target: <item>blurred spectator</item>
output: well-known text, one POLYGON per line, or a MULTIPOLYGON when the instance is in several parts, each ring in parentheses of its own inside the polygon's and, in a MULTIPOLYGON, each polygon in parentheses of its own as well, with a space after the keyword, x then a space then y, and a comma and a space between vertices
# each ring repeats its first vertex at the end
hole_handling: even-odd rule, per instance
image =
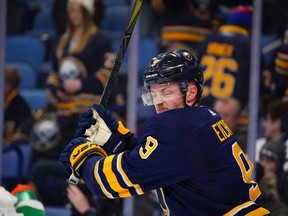
POLYGON ((72 215, 70 216, 122 216, 122 208, 123 200, 121 199, 98 199, 93 195, 91 193, 85 184, 84 181, 80 180, 80 182, 77 186, 72 184, 68 184, 67 189, 67 195, 70 203, 72 207, 72 215))
POLYGON ((272 60, 271 62, 264 71, 263 75, 264 77, 264 84, 266 89, 271 89, 267 93, 260 98, 261 100, 260 112, 261 116, 265 116, 268 104, 273 100, 278 99, 288 102, 288 30, 286 30, 282 33, 283 37, 280 42, 279 46, 275 46, 271 53, 272 60))
MULTIPOLYGON (((114 56, 108 52, 112 50, 110 41, 93 22, 92 18, 94 11, 94 0, 69 0, 67 7, 69 23, 65 32, 56 45, 53 60, 53 65, 54 73, 50 75, 48 82, 48 86, 47 90, 49 103, 56 107, 56 115, 57 121, 60 125, 61 137, 60 143, 65 145, 66 141, 70 139, 72 133, 75 129, 78 121, 79 114, 93 103, 98 102, 110 73, 108 69, 112 65, 104 65, 105 61, 105 55, 108 57, 107 62, 114 56)), ((62 146, 61 145, 57 148, 50 152, 45 152, 43 156, 57 159, 62 146)))
POLYGON ((213 108, 218 112, 230 129, 234 132, 236 129, 238 121, 240 116, 241 110, 241 106, 240 101, 234 98, 227 98, 225 99, 217 99, 214 104, 213 108))
POLYGON ((68 203, 66 195, 66 176, 58 162, 59 153, 74 135, 75 130, 78 122, 79 114, 95 103, 99 102, 102 93, 107 80, 110 74, 111 62, 113 62, 115 55, 111 53, 112 49, 110 40, 95 24, 93 19, 94 13, 94 0, 68 0, 67 7, 68 24, 64 34, 55 45, 55 50, 53 53, 53 68, 54 72, 48 77, 47 93, 49 103, 36 124, 39 123, 39 127, 35 127, 35 132, 31 135, 36 139, 44 136, 44 142, 39 142, 38 147, 34 146, 33 159, 33 163, 31 179, 38 191, 39 195, 43 200, 43 203, 47 205, 58 205, 62 206, 68 203))
MULTIPOLYGON (((66 8, 67 6, 68 0, 57 0, 56 2, 55 0, 52 6, 52 12, 53 22, 54 22, 57 34, 57 35, 61 35, 65 32, 67 24, 67 12, 66 8)), ((105 5, 103 1, 104 0, 95 0, 94 7, 95 13, 93 14, 93 18, 95 22, 99 27, 104 16, 105 10, 105 5)))
POLYGON ((239 120, 240 122, 242 108, 240 102, 235 98, 230 98, 220 99, 216 99, 215 103, 214 103, 213 107, 220 115, 228 126, 237 137, 240 146, 243 151, 246 152, 247 148, 247 130, 243 130, 239 125, 239 120))
MULTIPOLYGON (((288 102, 288 40, 288 34, 285 39, 284 37, 284 42, 277 53, 277 55, 275 59, 275 67, 272 75, 274 79, 276 97, 278 98, 282 98, 284 100, 288 102)), ((288 32, 288 29, 287 31, 286 35, 288 32)))
POLYGON ((263 175, 260 178, 259 185, 261 189, 263 195, 260 200, 261 205, 269 209, 272 215, 278 216, 283 215, 283 216, 288 214, 287 198, 288 186, 287 172, 283 171, 282 167, 285 160, 285 143, 282 141, 271 141, 266 142, 262 148, 260 152, 260 159, 259 163, 260 167, 263 171, 263 175))
POLYGON ((24 99, 18 92, 18 88, 21 81, 21 76, 19 72, 14 68, 10 67, 5 67, 5 80, 4 95, 5 99, 4 106, 4 141, 6 144, 10 144, 14 142, 20 142, 29 143, 29 138, 34 119, 31 109, 27 103, 24 99))
POLYGON ((225 24, 221 26, 218 31, 208 36, 205 41, 201 44, 199 52, 199 58, 201 63, 204 68, 204 76, 205 84, 202 96, 201 103, 205 105, 212 106, 215 99, 218 98, 225 98, 234 97, 240 100, 242 107, 246 106, 248 101, 250 69, 251 40, 249 34, 252 22, 252 8, 248 6, 237 6, 228 17, 225 24))
POLYGON ((172 51, 178 49, 184 49, 188 50, 197 55, 199 43, 203 41, 207 35, 211 33, 213 29, 213 23, 212 23, 215 13, 214 9, 217 10, 217 7, 213 4, 212 6, 212 1, 184 0, 183 1, 175 0, 166 1, 164 0, 151 0, 151 4, 153 9, 158 13, 162 15, 162 21, 160 41, 160 52, 167 52, 172 51))
MULTIPOLYGON (((288 141, 288 103, 283 102, 280 100, 276 100, 270 102, 267 109, 266 118, 264 124, 264 137, 257 139, 255 150, 256 155, 255 156, 255 161, 259 163, 260 152, 264 144, 268 141, 282 141, 285 143, 286 149, 287 151, 288 141)), ((287 162, 288 158, 286 158, 286 160, 283 164, 283 168, 281 168, 285 171, 288 171, 288 164, 287 162)))

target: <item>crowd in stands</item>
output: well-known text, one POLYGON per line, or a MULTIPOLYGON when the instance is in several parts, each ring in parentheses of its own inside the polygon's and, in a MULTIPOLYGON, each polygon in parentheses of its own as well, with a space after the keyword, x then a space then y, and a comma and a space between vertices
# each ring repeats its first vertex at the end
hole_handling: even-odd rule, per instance
MULTIPOLYGON (((130 1, 88 0, 62 0, 48 1, 44 4, 40 1, 8 0, 7 5, 7 37, 20 36, 33 37, 45 44, 45 55, 42 66, 35 74, 38 84, 35 88, 43 90, 46 104, 37 110, 28 103, 22 93, 23 89, 18 86, 24 78, 10 60, 5 68, 4 137, 4 148, 13 145, 30 145, 32 153, 29 178, 24 182, 32 184, 40 201, 46 206, 59 206, 71 209, 71 216, 122 215, 123 200, 99 200, 92 195, 82 183, 77 186, 67 184, 67 177, 58 161, 59 154, 64 146, 73 138, 80 114, 99 101, 115 58, 114 44, 117 39, 102 26, 107 8, 120 6, 130 7, 130 1), (48 8, 50 12, 49 19, 53 26, 52 31, 45 30, 38 34, 32 32, 37 14, 48 8)), ((200 103, 211 107, 221 115, 229 127, 238 137, 241 148, 247 153, 247 145, 249 102, 249 89, 251 62, 251 39, 253 8, 250 1, 240 0, 231 2, 223 0, 213 1, 185 0, 151 0, 145 1, 139 20, 144 27, 140 31, 140 35, 148 37, 155 43, 156 50, 163 52, 179 49, 187 49, 195 54, 203 67, 205 83, 200 103)), ((267 53, 261 52, 259 78, 259 97, 260 101, 258 126, 260 131, 257 135, 255 162, 257 177, 263 195, 260 200, 261 204, 271 210, 271 215, 287 215, 288 210, 288 159, 287 155, 288 139, 288 45, 287 14, 282 10, 274 11, 287 1, 264 1, 264 5, 275 6, 268 10, 264 6, 262 35, 273 39, 268 42, 280 41, 279 45, 274 47, 267 53), (273 22, 285 15, 287 22, 273 22)), ((125 110, 127 74, 121 75, 112 95, 109 106, 115 111, 115 116, 125 121, 126 115, 125 110), (114 108, 119 105, 119 109, 114 108)), ((145 208, 149 215, 158 212, 160 207, 155 207, 155 201, 148 194, 145 208)), ((15 186, 3 179, 5 188, 11 189, 15 186)), ((139 214, 145 212, 138 203, 139 214)))

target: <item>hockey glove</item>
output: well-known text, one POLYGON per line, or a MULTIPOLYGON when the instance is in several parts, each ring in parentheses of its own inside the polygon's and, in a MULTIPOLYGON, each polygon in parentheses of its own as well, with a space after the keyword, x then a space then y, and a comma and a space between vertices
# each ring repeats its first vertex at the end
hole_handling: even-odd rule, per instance
POLYGON ((80 137, 72 140, 64 149, 61 153, 59 159, 64 169, 68 175, 70 175, 69 181, 74 184, 76 184, 79 182, 80 174, 80 168, 88 157, 92 155, 97 155, 102 157, 107 156, 106 152, 99 146, 95 144, 90 142, 87 139, 80 137))
POLYGON ((76 136, 80 136, 85 137, 93 143, 101 146, 105 150, 108 155, 113 154, 119 153, 126 149, 133 134, 130 131, 130 130, 124 127, 121 121, 117 122, 110 112, 104 109, 101 105, 97 104, 93 104, 91 110, 85 112, 81 114, 78 127, 77 126, 76 136))

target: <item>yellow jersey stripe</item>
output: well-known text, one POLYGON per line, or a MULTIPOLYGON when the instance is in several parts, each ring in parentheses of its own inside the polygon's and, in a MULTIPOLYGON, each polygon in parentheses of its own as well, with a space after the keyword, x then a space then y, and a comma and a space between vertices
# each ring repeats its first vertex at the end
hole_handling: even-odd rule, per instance
POLYGON ((247 201, 249 202, 246 202, 240 205, 235 207, 231 210, 225 214, 223 215, 226 216, 232 216, 239 212, 243 209, 246 208, 251 205, 256 204, 252 201, 247 201))
POLYGON ((133 184, 128 177, 124 171, 122 167, 122 163, 121 163, 122 161, 123 153, 122 153, 117 156, 117 169, 126 185, 130 187, 134 187, 138 195, 140 195, 144 194, 144 193, 141 188, 139 184, 133 184))
POLYGON ((285 69, 288 69, 288 62, 285 60, 278 58, 276 58, 275 63, 276 65, 285 69))
POLYGON ((270 214, 270 212, 266 209, 261 207, 245 215, 246 216, 264 216, 270 214))
POLYGON ((164 192, 162 188, 158 189, 160 190, 162 199, 164 203, 165 206, 160 205, 165 215, 165 216, 169 216, 170 215, 170 211, 166 202, 165 195, 164 197, 164 192))
POLYGON ((70 109, 77 106, 89 105, 87 104, 91 105, 91 100, 84 99, 80 99, 76 101, 64 101, 58 104, 57 107, 59 109, 70 109))
POLYGON ((173 32, 165 32, 160 36, 164 39, 162 40, 181 40, 185 41, 202 42, 205 38, 205 36, 201 35, 200 35, 193 33, 173 32))
POLYGON ((7 97, 4 104, 4 109, 5 109, 9 106, 11 102, 17 95, 18 94, 17 90, 13 90, 7 97))
POLYGON ((112 162, 115 155, 112 155, 105 158, 103 167, 103 171, 106 177, 108 183, 112 189, 113 190, 119 194, 119 197, 123 198, 124 197, 128 197, 132 196, 128 189, 122 188, 117 179, 117 178, 112 169, 112 162))
POLYGON ((249 32, 245 29, 241 27, 234 25, 224 25, 220 27, 219 30, 222 31, 229 31, 244 35, 249 35, 249 32))
POLYGON ((102 182, 98 172, 99 172, 99 161, 97 161, 95 165, 94 173, 94 177, 100 187, 102 191, 105 195, 106 197, 111 198, 115 198, 111 195, 113 194, 110 194, 104 186, 102 182))

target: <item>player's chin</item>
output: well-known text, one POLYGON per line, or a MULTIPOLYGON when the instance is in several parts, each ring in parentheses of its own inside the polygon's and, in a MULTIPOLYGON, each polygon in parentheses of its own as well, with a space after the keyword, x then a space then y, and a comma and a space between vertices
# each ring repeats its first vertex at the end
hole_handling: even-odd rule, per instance
POLYGON ((167 111, 169 111, 169 109, 167 108, 156 108, 156 113, 158 114, 163 113, 167 111))

